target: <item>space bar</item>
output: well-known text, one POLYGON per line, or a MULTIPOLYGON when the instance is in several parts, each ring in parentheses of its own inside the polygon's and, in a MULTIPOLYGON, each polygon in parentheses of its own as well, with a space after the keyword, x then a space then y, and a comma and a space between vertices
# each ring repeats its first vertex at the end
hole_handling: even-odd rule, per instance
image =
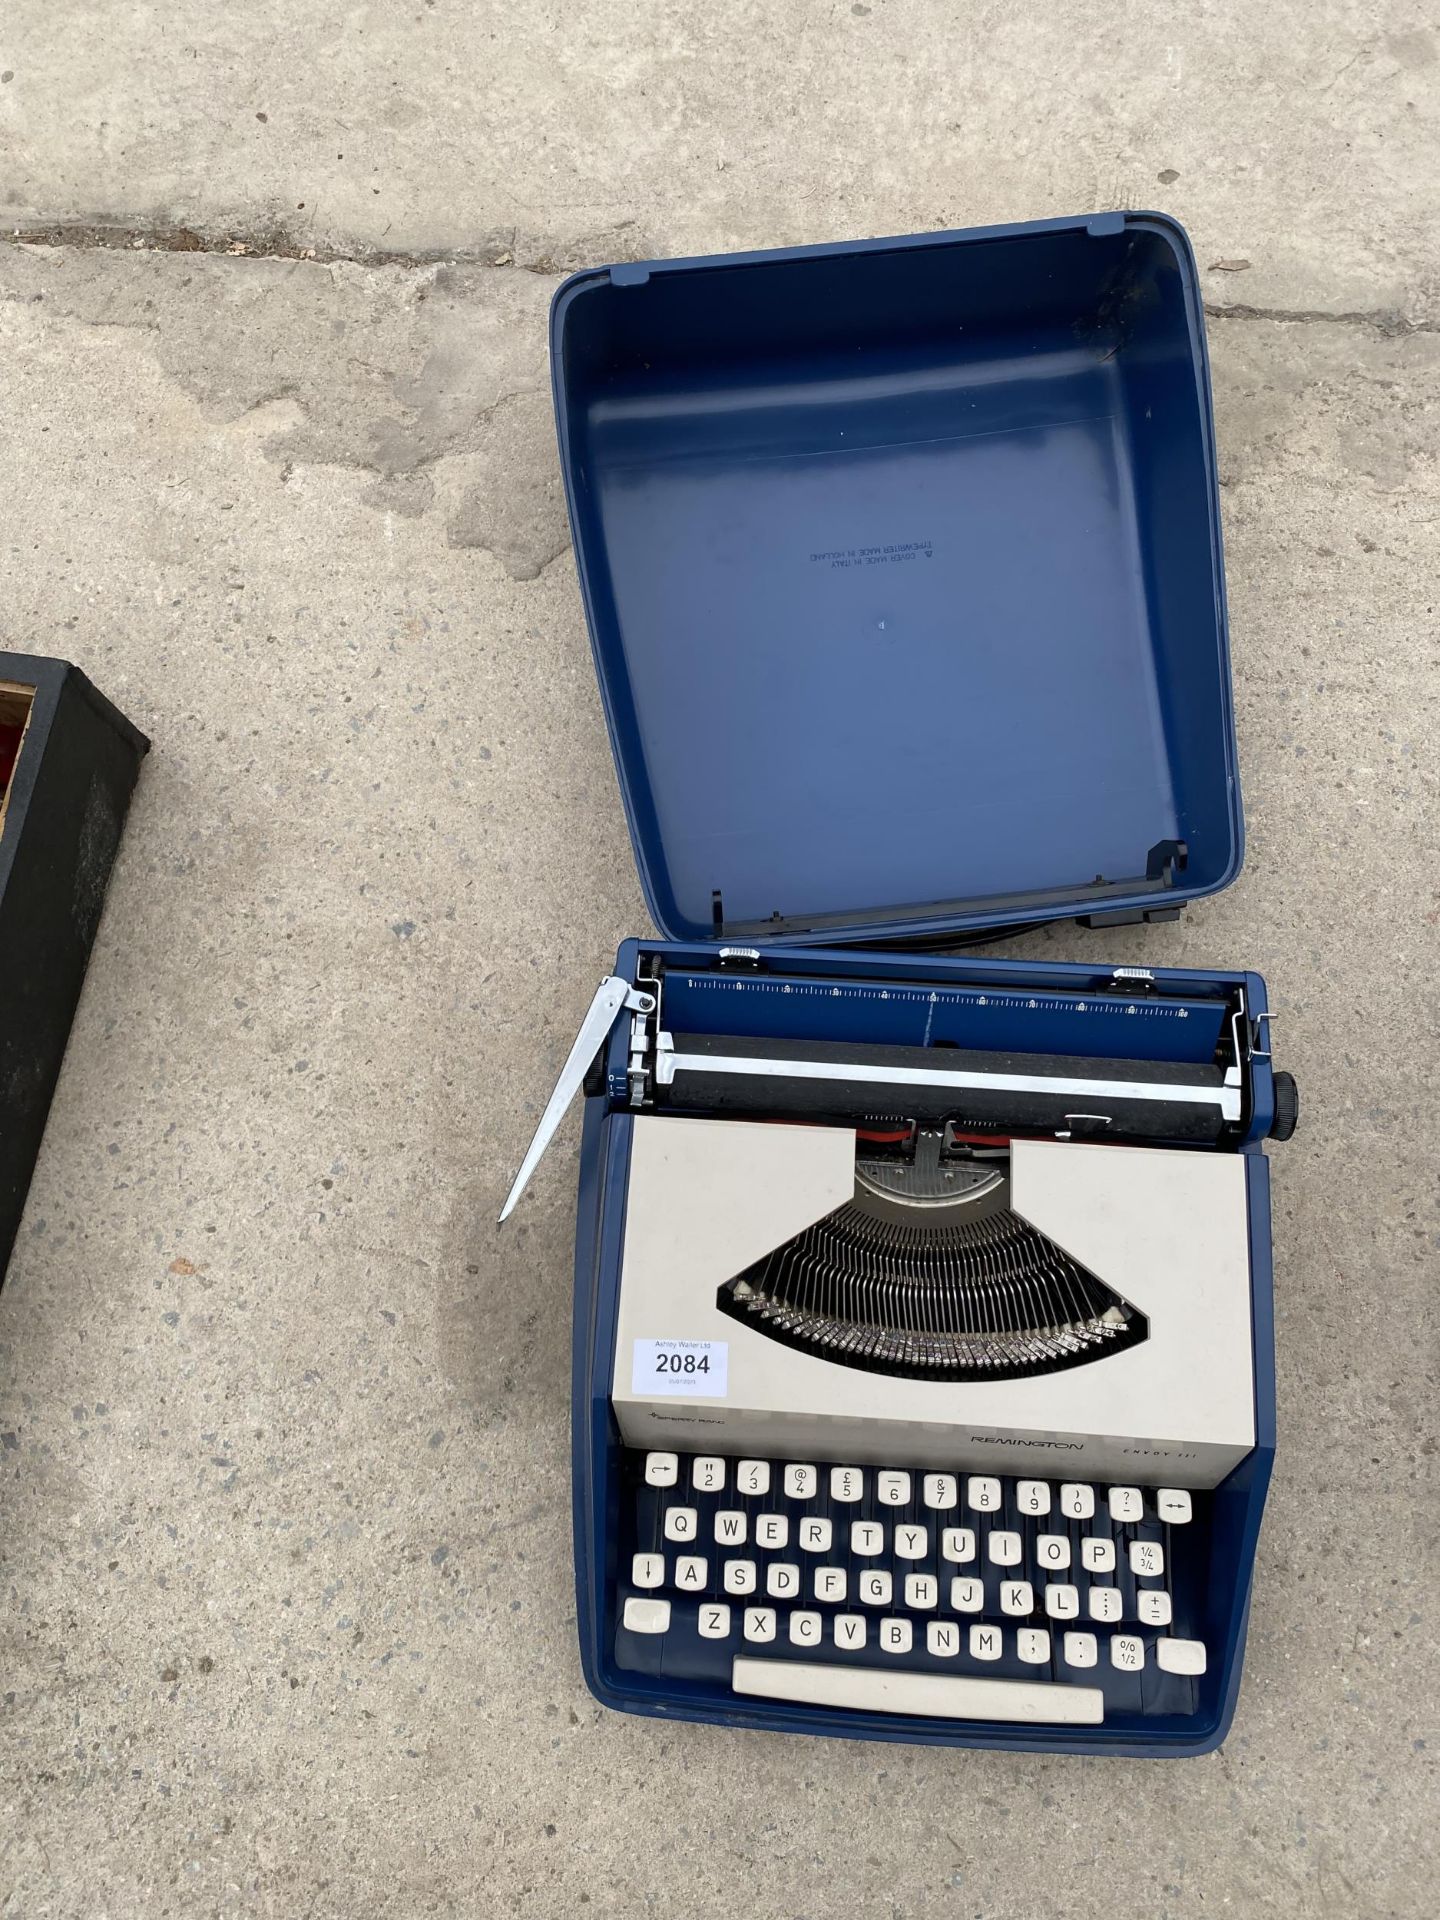
POLYGON ((900 1669, 888 1670, 739 1657, 733 1660, 731 1688, 739 1693, 804 1704, 962 1720, 1006 1721, 1037 1724, 1101 1724, 1105 1697, 1099 1688, 959 1675, 932 1674, 900 1669))

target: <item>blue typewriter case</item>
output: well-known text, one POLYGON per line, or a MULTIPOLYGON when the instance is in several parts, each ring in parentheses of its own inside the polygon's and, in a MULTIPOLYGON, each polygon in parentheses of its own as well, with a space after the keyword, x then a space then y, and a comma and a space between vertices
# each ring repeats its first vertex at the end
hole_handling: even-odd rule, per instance
MULTIPOLYGON (((560 288, 552 314, 553 391, 580 585, 635 858, 660 939, 627 941, 615 966, 616 1017, 587 1075, 576 1276, 574 1456, 580 1637, 586 1677, 602 1702, 650 1715, 884 1739, 1135 1754, 1205 1752, 1223 1737, 1236 1701, 1254 1554, 1273 1449, 1268 1173, 1260 1142, 1279 1124, 1257 975, 930 957, 1049 920, 1113 926, 1167 918, 1235 878, 1243 852, 1208 367, 1196 268, 1184 231, 1161 214, 1118 213, 1010 227, 585 271, 560 288), (840 1427, 829 1451, 802 1422, 731 1434, 703 1402, 630 1406, 631 1356, 688 1331, 627 1306, 622 1277, 659 1126, 720 1127, 723 1146, 788 1113, 733 1109, 700 1069, 773 1046, 792 1064, 799 1054, 964 1061, 1126 1060, 1136 1076, 1204 1074, 1233 1097, 1219 1137, 1148 1136, 1174 1162, 1227 1161, 1248 1248, 1250 1313, 1241 1364, 1249 1442, 1220 1476, 1178 1478, 1136 1444, 1134 1525, 1114 1503, 1115 1466, 996 1445, 991 1473, 967 1450, 994 1384, 953 1389, 966 1442, 953 1459, 840 1427), (1109 1664, 1110 1616, 1047 1617, 1038 1583, 1032 1625, 990 1668, 968 1667, 963 1617, 956 1670, 1016 1682, 1016 1712, 923 1706, 929 1632, 963 1568, 937 1559, 916 1587, 896 1561, 894 1594, 919 1595, 903 1648, 839 1650, 821 1613, 819 1652, 784 1624, 753 1646, 745 1636, 803 1525, 819 1517, 855 1604, 854 1523, 887 1527, 898 1504, 927 1541, 1020 1539, 1027 1568, 1039 1542, 1094 1524, 1120 1558, 1114 1607, 1134 1622, 1145 1549, 1171 1566, 1165 1629, 1209 1650, 1205 1666, 1156 1667, 1158 1600, 1141 1612, 1141 1673, 1109 1664), (1052 1720, 1027 1690, 1037 1678, 1097 1695, 1094 1721, 1052 1720), (756 1586, 721 1586, 720 1530, 739 1513, 756 1586), (752 1696, 754 1656, 823 1674, 752 1696), (1088 1630, 1101 1649, 1089 1675, 1060 1667, 1088 1630), (831 1506, 832 1475, 854 1469, 857 1506, 831 1506), (1021 1645, 1054 1644, 1043 1673, 1015 1662, 1021 1645), (699 1589, 672 1590, 687 1542, 699 1589), (995 1487, 994 1511, 966 1514, 974 1489, 995 1487), (667 1080, 693 1043, 696 1078, 667 1080), (760 1522, 790 1543, 758 1553, 760 1522), (1088 1480, 1101 1518, 1079 1519, 1088 1480)), ((731 1395, 743 1394, 744 1346, 730 1346, 731 1395)), ((1093 1145, 1101 1175, 1128 1156, 1093 1145)))
POLYGON ((553 354, 561 451, 595 659, 639 869, 654 921, 672 938, 939 940, 1061 916, 1130 920, 1170 912, 1236 877, 1242 845, 1208 371, 1196 268, 1182 229, 1157 215, 1114 215, 1016 228, 603 270, 571 279, 554 303, 553 354))

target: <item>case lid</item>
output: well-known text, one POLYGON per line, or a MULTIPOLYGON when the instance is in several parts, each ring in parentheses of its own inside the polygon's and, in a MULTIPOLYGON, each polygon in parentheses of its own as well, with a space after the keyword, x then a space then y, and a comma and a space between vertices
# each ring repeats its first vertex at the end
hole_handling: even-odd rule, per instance
POLYGON ((1130 213, 805 249, 614 267, 577 274, 555 296, 551 346, 561 458, 593 651, 641 879, 657 926, 670 938, 950 942, 1057 916, 1120 921, 1165 915, 1234 879, 1243 853, 1208 370, 1195 263, 1182 228, 1162 215, 1130 213))

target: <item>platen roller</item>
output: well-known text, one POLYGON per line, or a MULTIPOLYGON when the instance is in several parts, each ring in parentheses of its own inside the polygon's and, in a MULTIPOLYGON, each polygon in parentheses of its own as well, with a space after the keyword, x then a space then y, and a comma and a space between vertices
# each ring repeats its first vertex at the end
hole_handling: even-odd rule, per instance
POLYGON ((665 1035, 655 1057, 655 1104, 693 1111, 861 1122, 881 1119, 956 1126, 1007 1135, 1017 1132, 1136 1141, 1212 1143, 1241 1121, 1241 1093, 1218 1065, 977 1052, 941 1047, 920 1048, 691 1034, 665 1035))

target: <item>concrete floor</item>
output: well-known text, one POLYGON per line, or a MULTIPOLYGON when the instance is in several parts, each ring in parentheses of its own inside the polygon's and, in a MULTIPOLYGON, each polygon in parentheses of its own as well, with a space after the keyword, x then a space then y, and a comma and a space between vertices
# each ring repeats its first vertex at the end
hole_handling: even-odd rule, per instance
POLYGON ((1434 1913, 1436 1794, 1436 1010, 1440 306, 1440 35, 1414 2, 936 8, 915 0, 763 7, 498 4, 130 6, 11 0, 0 20, 0 202, 21 238, 0 250, 0 640, 78 660, 153 738, 0 1313, 0 1916, 732 1914, 1024 1920, 1048 1914, 1416 1916, 1434 1913), (545 303, 569 263, 1155 203, 1190 225, 1205 276, 1216 394, 1250 858, 1241 882, 1172 929, 1035 935, 1014 952, 1260 967, 1307 1107, 1302 1133, 1274 1156, 1282 1454, 1260 1557, 1247 1676, 1231 1741, 1212 1759, 1158 1766, 823 1744, 629 1721, 593 1706, 575 1658, 566 1449, 573 1128, 502 1240, 494 1211, 584 1003, 620 936, 645 926, 594 688, 555 471, 544 363, 545 303))

